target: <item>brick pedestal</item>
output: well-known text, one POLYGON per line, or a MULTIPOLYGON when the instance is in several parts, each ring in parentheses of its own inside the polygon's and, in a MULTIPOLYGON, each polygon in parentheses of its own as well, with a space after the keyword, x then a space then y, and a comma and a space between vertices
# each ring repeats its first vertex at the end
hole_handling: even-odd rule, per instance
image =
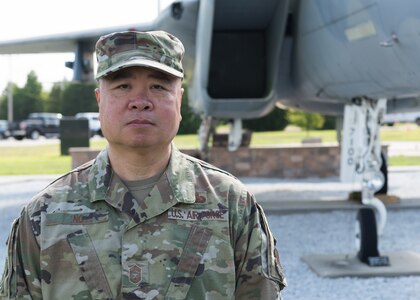
MULTIPOLYGON (((289 146, 272 148, 268 147, 264 148, 257 148, 241 147, 237 151, 229 152, 225 147, 213 147, 210 151, 208 159, 210 163, 239 177, 259 177, 296 178, 321 178, 339 176, 340 164, 340 150, 338 145, 318 145, 311 145, 289 146)), ((81 164, 94 158, 99 151, 86 148, 71 148, 70 152, 72 159, 72 167, 74 168, 81 164)), ((199 151, 188 149, 181 150, 183 152, 195 156, 199 156, 199 151)))

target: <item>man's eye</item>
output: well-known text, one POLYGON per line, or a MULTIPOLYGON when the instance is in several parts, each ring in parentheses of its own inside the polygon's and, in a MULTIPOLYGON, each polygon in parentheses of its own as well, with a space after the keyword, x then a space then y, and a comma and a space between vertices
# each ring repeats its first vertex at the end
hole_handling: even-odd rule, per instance
POLYGON ((162 85, 156 84, 154 85, 152 85, 152 89, 163 90, 165 89, 162 85))
POLYGON ((123 90, 130 88, 129 87, 129 85, 127 84, 121 84, 116 88, 123 90))

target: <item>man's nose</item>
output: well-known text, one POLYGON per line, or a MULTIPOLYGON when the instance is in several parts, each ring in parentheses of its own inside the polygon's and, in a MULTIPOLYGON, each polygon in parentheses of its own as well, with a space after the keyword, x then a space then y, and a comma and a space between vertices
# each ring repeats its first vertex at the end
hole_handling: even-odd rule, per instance
POLYGON ((143 96, 139 96, 129 102, 129 109, 132 110, 137 110, 141 111, 148 110, 152 110, 153 108, 153 104, 148 98, 143 96))

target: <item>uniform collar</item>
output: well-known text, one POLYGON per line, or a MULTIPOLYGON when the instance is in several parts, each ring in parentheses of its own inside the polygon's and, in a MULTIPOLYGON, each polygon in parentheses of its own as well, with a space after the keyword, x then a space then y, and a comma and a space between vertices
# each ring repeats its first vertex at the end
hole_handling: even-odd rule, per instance
POLYGON ((119 177, 114 174, 109 162, 108 153, 107 149, 102 150, 95 159, 89 174, 89 180, 88 184, 91 197, 90 201, 93 202, 102 200, 107 202, 116 208, 127 213, 138 223, 161 213, 178 203, 192 204, 196 202, 195 191, 195 178, 191 164, 179 150, 172 144, 171 156, 167 169, 150 192, 150 197, 139 203, 133 199, 131 194, 119 177))

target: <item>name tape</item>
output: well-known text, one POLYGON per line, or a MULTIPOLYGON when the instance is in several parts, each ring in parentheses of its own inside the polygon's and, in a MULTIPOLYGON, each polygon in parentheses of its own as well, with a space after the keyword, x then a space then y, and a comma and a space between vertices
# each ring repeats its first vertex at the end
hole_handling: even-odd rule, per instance
POLYGON ((168 212, 168 218, 171 219, 181 220, 200 221, 223 220, 227 220, 228 218, 227 209, 185 209, 171 208, 168 212))

